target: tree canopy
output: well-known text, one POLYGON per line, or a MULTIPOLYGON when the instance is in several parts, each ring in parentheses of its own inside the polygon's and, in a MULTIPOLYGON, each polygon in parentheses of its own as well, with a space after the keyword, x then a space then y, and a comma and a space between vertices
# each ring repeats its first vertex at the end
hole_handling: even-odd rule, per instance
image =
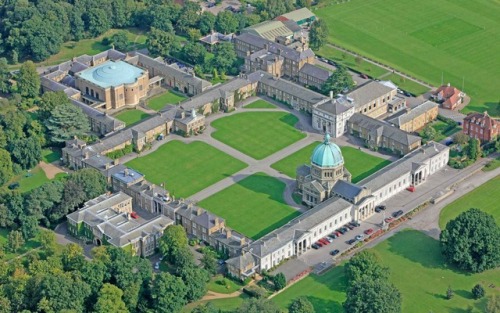
POLYGON ((312 49, 317 50, 323 46, 325 44, 329 34, 328 26, 324 20, 320 19, 315 21, 311 24, 311 28, 309 34, 309 42, 312 49))
POLYGON ((311 303, 307 298, 303 297, 299 297, 294 300, 291 304, 289 308, 289 313, 315 313, 315 309, 311 303))
POLYGON ((129 312, 124 303, 122 299, 123 291, 117 287, 111 284, 107 283, 102 285, 102 287, 99 293, 98 299, 95 305, 94 312, 97 313, 106 313, 110 312, 123 313, 127 313, 129 312))
POLYGON ((337 68, 327 80, 322 87, 321 92, 325 95, 329 95, 332 91, 334 96, 343 92, 346 92, 354 87, 354 83, 352 77, 348 72, 346 67, 340 64, 337 68))
POLYGON ((22 96, 33 98, 39 95, 41 82, 34 63, 30 61, 26 61, 21 67, 17 79, 17 85, 19 92, 22 96))
POLYGON ((473 208, 462 213, 456 218, 448 222, 444 230, 441 232, 440 239, 442 251, 445 258, 448 262, 457 266, 461 269, 473 272, 481 272, 489 269, 498 267, 500 264, 500 229, 492 216, 478 209, 473 208))
POLYGON ((62 143, 74 137, 81 137, 87 134, 90 130, 90 125, 87 116, 83 113, 81 109, 70 103, 65 102, 55 107, 47 121, 46 126, 49 132, 51 140, 56 143, 62 143))

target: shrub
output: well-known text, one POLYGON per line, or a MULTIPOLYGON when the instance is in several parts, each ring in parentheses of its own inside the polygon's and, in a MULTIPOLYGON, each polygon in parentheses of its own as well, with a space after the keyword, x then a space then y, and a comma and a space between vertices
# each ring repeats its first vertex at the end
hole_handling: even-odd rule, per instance
POLYGON ((480 299, 484 297, 485 293, 485 291, 481 284, 476 284, 472 289, 472 294, 475 300, 480 299))

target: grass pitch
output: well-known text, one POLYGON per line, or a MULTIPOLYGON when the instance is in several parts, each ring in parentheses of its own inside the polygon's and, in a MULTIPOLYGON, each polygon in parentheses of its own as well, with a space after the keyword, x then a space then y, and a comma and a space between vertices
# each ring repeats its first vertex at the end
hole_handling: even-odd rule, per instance
MULTIPOLYGON (((360 150, 350 147, 345 146, 341 148, 342 154, 344 158, 344 163, 346 167, 352 175, 352 182, 355 183, 367 177, 390 163, 391 162, 368 154, 360 150)), ((310 158, 315 147, 321 143, 319 142, 315 142, 271 165, 271 167, 283 173, 292 178, 296 178, 296 168, 303 164, 310 164, 310 158)))
POLYGON ((327 22, 331 31, 329 41, 384 63, 438 86, 444 76, 444 83, 450 83, 460 89, 464 82, 464 91, 473 98, 471 102, 463 112, 488 110, 491 115, 500 116, 498 70, 500 66, 500 41, 493 38, 500 38, 500 7, 497 1, 483 0, 466 1, 422 0, 354 0, 336 4, 339 1, 327 0, 314 13, 327 22))
POLYGON ((166 189, 177 197, 186 197, 190 196, 246 167, 246 164, 222 152, 203 142, 196 141, 189 144, 185 144, 179 141, 174 140, 163 145, 154 152, 126 163, 126 165, 140 172, 146 176, 146 179, 158 185, 164 183, 166 189))
POLYGON ((461 213, 471 208, 477 208, 494 216, 496 221, 500 226, 500 188, 499 190, 500 182, 500 176, 498 176, 456 200, 447 206, 441 211, 439 223, 441 229, 444 229, 448 221, 457 217, 461 213))
POLYGON ((120 113, 114 117, 122 121, 127 125, 125 126, 131 126, 150 116, 150 115, 140 110, 134 109, 130 109, 132 110, 127 110, 120 113))
POLYGON ((158 111, 162 109, 167 105, 175 105, 186 98, 186 97, 171 91, 167 91, 163 93, 152 98, 148 100, 147 106, 152 109, 158 111))
MULTIPOLYGON (((472 300, 471 288, 479 282, 485 287, 487 296, 494 294, 500 295, 498 288, 494 289, 487 287, 492 284, 498 287, 500 283, 500 269, 492 270, 477 274, 467 274, 445 265, 440 249, 438 241, 417 231, 409 230, 400 232, 369 250, 378 255, 382 264, 390 268, 391 275, 390 279, 400 291, 403 299, 402 312, 409 313, 434 312, 464 312, 470 305, 478 312, 485 312, 486 298, 479 300, 472 300), (449 285, 454 290, 455 296, 450 300, 446 300, 445 295, 449 285)), ((300 296, 306 296, 314 306, 316 313, 343 312, 342 303, 346 297, 346 283, 343 264, 320 276, 312 274, 279 294, 272 299, 283 308, 288 307, 293 300, 300 296)))
POLYGON ((216 139, 258 160, 263 159, 268 156, 305 137, 305 135, 293 127, 299 121, 294 115, 283 112, 245 112, 218 119, 213 122, 212 126, 217 129, 212 135, 216 139))
POLYGON ((285 184, 278 180, 263 173, 258 173, 244 179, 239 182, 204 200, 199 203, 200 206, 226 219, 226 224, 237 231, 253 239, 257 239, 277 228, 285 224, 290 220, 301 214, 284 203, 283 194, 285 188, 285 184))

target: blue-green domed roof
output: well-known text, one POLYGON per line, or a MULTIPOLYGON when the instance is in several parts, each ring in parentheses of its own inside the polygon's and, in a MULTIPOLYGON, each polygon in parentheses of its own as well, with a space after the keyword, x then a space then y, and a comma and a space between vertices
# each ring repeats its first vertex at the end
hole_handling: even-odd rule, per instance
POLYGON ((334 143, 330 142, 330 135, 325 133, 324 142, 317 146, 313 152, 311 159, 312 164, 321 167, 336 167, 344 163, 343 157, 340 148, 334 143))

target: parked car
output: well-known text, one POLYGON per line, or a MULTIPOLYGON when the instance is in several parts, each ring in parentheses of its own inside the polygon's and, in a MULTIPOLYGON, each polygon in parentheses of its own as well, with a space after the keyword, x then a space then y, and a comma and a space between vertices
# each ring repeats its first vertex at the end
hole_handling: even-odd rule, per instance
POLYGON ((364 234, 360 234, 356 236, 355 239, 359 241, 364 239, 365 235, 364 234))
POLYGON ((363 232, 367 235, 369 235, 373 233, 373 228, 372 230, 371 228, 366 230, 363 232))
POLYGON ((348 232, 349 230, 347 227, 343 227, 341 228, 344 232, 348 232))
POLYGON ((360 225, 361 224, 357 221, 353 221, 349 223, 351 225, 355 227, 359 227, 360 225))
POLYGON ((389 217, 384 220, 386 223, 389 223, 393 221, 395 219, 391 217, 389 217))
POLYGON ((336 66, 336 63, 335 62, 331 60, 327 60, 327 63, 333 66, 336 66))
POLYGON ((348 244, 351 245, 356 242, 356 239, 351 239, 345 242, 348 244))
POLYGON ((334 234, 338 237, 339 237, 343 234, 341 232, 337 231, 335 231, 334 234))
POLYGON ((137 219, 139 218, 139 216, 136 212, 132 212, 130 215, 132 218, 137 219))
POLYGON ((380 205, 375 208, 378 209, 382 211, 382 210, 386 210, 386 206, 384 205, 380 205))
POLYGON ((333 242, 335 237, 331 236, 328 236, 326 237, 327 239, 330 243, 333 242))
POLYGON ((348 224, 344 227, 346 227, 350 230, 353 230, 354 228, 355 227, 350 224, 348 224))
POLYGON ((323 242, 323 245, 327 245, 331 243, 325 238, 323 238, 319 240, 322 244, 323 242))
POLYGON ((334 256, 338 254, 339 254, 340 251, 337 249, 333 250, 329 253, 333 256, 334 256))
POLYGON ((322 243, 318 241, 319 242, 314 243, 319 247, 323 247, 324 243, 323 245, 322 243))
POLYGON ((362 73, 361 72, 360 77, 364 79, 369 79, 369 78, 366 74, 362 73))
POLYGON ((338 232, 342 234, 342 235, 345 234, 346 231, 341 228, 340 228, 336 230, 338 232))
POLYGON ((318 249, 321 247, 317 244, 315 243, 310 246, 314 249, 318 249))
POLYGON ((397 218, 402 215, 403 215, 404 212, 402 210, 398 210, 400 211, 397 211, 393 213, 392 212, 392 216, 395 218, 397 218))
POLYGON ((160 268, 160 262, 156 262, 154 265, 154 269, 156 270, 159 270, 160 268))
POLYGON ((409 92, 405 91, 404 94, 406 97, 412 97, 413 95, 409 92))
POLYGON ((407 188, 405 189, 411 192, 415 192, 415 187, 413 186, 411 186, 407 188))

